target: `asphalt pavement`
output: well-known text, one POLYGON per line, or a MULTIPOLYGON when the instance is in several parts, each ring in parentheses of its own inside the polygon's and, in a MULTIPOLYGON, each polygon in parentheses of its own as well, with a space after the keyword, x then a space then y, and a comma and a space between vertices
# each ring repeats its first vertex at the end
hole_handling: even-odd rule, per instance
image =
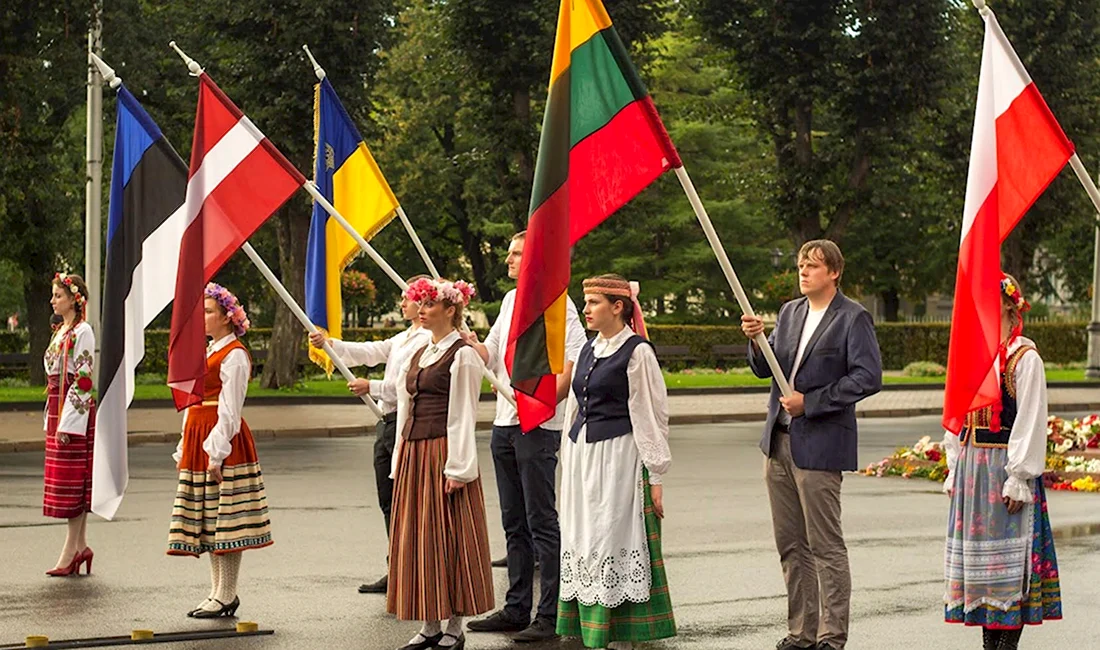
MULTIPOLYGON (((387 616, 383 597, 355 593, 357 585, 385 571, 386 537, 374 490, 370 437, 265 439, 259 443, 275 537, 273 547, 245 553, 241 575, 239 617, 277 631, 270 637, 180 643, 165 647, 206 649, 399 648, 416 632, 416 625, 387 616)), ((184 616, 209 591, 208 561, 165 556, 164 550, 176 478, 171 456, 173 444, 161 443, 132 448, 130 489, 115 521, 90 520, 88 534, 95 556, 93 576, 70 579, 48 578, 42 573, 53 565, 64 536, 64 523, 41 516, 42 452, 0 453, 0 644, 18 642, 31 633, 58 639, 126 634, 137 627, 162 632, 231 627, 232 621, 197 621, 184 616)), ((666 479, 664 545, 670 588, 680 633, 675 639, 647 644, 649 649, 771 649, 785 632, 785 596, 762 478, 762 457, 757 447, 759 422, 675 426, 672 430, 673 467, 666 479)), ((853 574, 851 650, 900 648, 915 649, 980 648, 980 632, 942 623, 942 540, 948 503, 935 484, 923 480, 881 479, 846 474, 843 489, 844 524, 853 574)), ((1100 495, 1051 493, 1050 511, 1058 542, 1066 620, 1025 630, 1022 648, 1100 648, 1100 617, 1093 615, 1099 582, 1100 532, 1100 495)), ((924 435, 938 433, 937 416, 861 420, 861 463, 867 464, 924 435)), ((504 554, 504 542, 486 434, 479 441, 494 558, 504 554)), ((467 648, 496 650, 515 646, 503 635, 469 633, 467 648)), ((574 639, 531 645, 530 650, 576 650, 582 646, 574 639)), ((494 570, 498 605, 503 602, 507 573, 494 570)))

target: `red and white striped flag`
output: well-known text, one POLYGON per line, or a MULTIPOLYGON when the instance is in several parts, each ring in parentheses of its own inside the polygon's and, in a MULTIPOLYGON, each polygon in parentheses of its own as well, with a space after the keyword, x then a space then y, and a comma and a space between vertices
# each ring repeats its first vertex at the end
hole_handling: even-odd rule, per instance
POLYGON ((185 206, 187 225, 181 246, 170 332, 168 378, 177 410, 202 401, 206 363, 203 307, 205 286, 230 257, 306 180, 204 72, 199 77, 199 94, 185 206))
POLYGON ((969 412, 990 405, 1000 399, 1000 382, 995 364, 1001 340, 1000 245, 1073 154, 1073 148, 1011 46, 992 12, 983 15, 986 24, 965 200, 950 339, 943 420, 944 429, 959 433, 969 412))

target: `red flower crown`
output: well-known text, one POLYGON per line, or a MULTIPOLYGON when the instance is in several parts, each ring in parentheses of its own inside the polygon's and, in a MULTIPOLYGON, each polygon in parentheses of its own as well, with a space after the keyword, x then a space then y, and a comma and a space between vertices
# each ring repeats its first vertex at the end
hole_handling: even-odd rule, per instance
POLYGON ((74 282, 69 274, 65 273, 55 273, 53 282, 59 285, 63 285, 70 293, 73 297, 74 301, 78 306, 83 307, 86 303, 87 297, 83 295, 79 288, 74 282))

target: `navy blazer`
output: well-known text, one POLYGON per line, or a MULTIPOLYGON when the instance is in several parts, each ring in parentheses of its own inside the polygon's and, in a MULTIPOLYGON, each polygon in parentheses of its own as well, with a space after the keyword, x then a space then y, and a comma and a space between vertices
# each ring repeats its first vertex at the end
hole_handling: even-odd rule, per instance
MULTIPOLYGON (((791 419, 790 428, 791 453, 796 466, 803 469, 835 471, 858 469, 855 403, 880 391, 882 383, 882 362, 871 315, 859 304, 838 291, 806 347, 792 389, 804 394, 805 414, 791 419)), ((786 302, 780 310, 769 340, 785 377, 790 378, 809 307, 807 297, 786 302)), ((772 380, 767 419, 759 447, 765 455, 771 455, 773 430, 780 409, 778 384, 772 380)), ((762 352, 750 342, 748 362, 755 375, 762 378, 772 377, 772 372, 762 352)))

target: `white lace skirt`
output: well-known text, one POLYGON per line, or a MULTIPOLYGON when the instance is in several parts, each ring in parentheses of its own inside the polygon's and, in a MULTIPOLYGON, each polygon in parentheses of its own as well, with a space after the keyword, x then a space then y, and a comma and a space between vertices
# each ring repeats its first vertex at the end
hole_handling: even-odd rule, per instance
POLYGON ((642 465, 633 436, 627 435, 595 443, 585 443, 586 427, 578 434, 578 443, 573 443, 564 431, 561 445, 562 485, 560 501, 561 559, 560 599, 564 601, 576 600, 585 605, 600 605, 612 609, 628 601, 640 603, 649 601, 652 580, 643 511, 642 465))

